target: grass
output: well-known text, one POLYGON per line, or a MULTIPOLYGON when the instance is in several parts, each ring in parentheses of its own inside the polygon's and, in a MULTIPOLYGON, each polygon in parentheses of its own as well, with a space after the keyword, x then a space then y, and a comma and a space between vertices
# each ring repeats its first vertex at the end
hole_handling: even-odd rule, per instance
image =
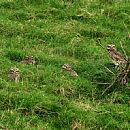
POLYGON ((71 129, 74 130, 79 129, 83 130, 108 129, 114 130, 117 129, 130 129, 130 113, 129 109, 130 91, 127 87, 115 84, 102 96, 102 92, 108 87, 108 84, 97 84, 100 83, 111 83, 113 76, 111 73, 102 66, 103 65, 114 71, 114 66, 109 58, 105 49, 108 44, 112 43, 116 45, 117 49, 123 53, 120 45, 120 41, 123 41, 123 46, 128 56, 130 48, 128 35, 124 26, 124 22, 128 29, 130 28, 130 5, 128 1, 122 0, 91 0, 93 1, 85 0, 23 0, 0 0, 0 55, 1 53, 0 62, 0 129, 15 130, 46 130, 67 130, 71 129), (13 66, 19 67, 21 76, 19 82, 15 83, 8 79, 8 71, 13 66), (63 73, 61 70, 62 65, 66 63, 70 64, 74 70, 78 73, 79 77, 70 77, 67 73, 63 73), (37 65, 26 65, 19 63, 25 56, 30 54, 34 56, 37 62, 37 65), (100 39, 103 48, 98 44, 98 39, 100 39))

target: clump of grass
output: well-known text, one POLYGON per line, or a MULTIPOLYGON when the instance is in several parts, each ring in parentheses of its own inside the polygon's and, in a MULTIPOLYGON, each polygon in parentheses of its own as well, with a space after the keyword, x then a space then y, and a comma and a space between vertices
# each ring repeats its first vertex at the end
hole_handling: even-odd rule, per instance
POLYGON ((25 55, 23 52, 16 50, 12 50, 8 51, 6 55, 10 60, 14 61, 18 61, 18 62, 22 61, 22 60, 25 55))
POLYGON ((0 8, 9 9, 18 9, 18 6, 15 2, 11 1, 10 2, 8 1, 9 2, 4 2, 0 3, 0 8))

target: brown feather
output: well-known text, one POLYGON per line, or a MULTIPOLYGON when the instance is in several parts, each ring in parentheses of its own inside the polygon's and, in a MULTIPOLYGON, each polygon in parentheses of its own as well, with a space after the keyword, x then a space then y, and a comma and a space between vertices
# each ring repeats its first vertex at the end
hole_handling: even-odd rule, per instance
POLYGON ((128 62, 126 60, 119 51, 118 52, 114 45, 108 45, 107 47, 108 53, 111 59, 115 65, 120 65, 118 64, 122 63, 126 64, 128 62))

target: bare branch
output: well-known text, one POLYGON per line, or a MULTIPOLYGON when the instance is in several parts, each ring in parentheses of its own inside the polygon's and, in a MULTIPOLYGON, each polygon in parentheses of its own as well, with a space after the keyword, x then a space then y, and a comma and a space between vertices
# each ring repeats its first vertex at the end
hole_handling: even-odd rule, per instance
POLYGON ((103 85, 108 84, 112 84, 110 83, 104 83, 96 82, 92 82, 90 83, 97 84, 105 84, 103 85))
POLYGON ((114 75, 116 74, 113 72, 107 67, 101 64, 100 65, 102 66, 107 70, 114 75))
POLYGON ((123 21, 123 24, 128 35, 129 37, 130 34, 128 29, 125 23, 123 21))
POLYGON ((123 52, 125 55, 126 60, 128 60, 128 55, 127 57, 126 51, 125 51, 121 41, 120 42, 121 47, 123 51, 123 52))

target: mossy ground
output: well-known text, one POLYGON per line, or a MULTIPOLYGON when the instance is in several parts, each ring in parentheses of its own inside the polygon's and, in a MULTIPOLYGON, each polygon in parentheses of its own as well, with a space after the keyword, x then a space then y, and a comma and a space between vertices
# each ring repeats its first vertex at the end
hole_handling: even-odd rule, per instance
POLYGON ((46 130, 66 130, 73 129, 77 124, 79 128, 78 129, 86 130, 105 129, 130 129, 130 107, 128 102, 130 99, 130 91, 127 87, 114 84, 103 96, 102 93, 108 86, 107 84, 102 85, 97 83, 111 83, 113 78, 111 73, 102 66, 103 65, 114 71, 114 66, 109 58, 105 49, 108 44, 115 44, 119 51, 123 52, 120 45, 121 40, 128 57, 130 53, 130 40, 124 25, 125 24, 129 30, 130 26, 130 7, 129 0, 49 0, 0 0, 0 69, 0 129, 17 130, 46 130), (8 72, 11 66, 17 66, 20 70, 21 76, 19 84, 8 79, 8 72), (61 66, 66 63, 70 64, 78 74, 78 77, 71 77, 61 71, 61 66), (24 65, 19 62, 27 55, 33 55, 37 61, 37 65, 24 65), (98 44, 98 39, 100 39, 103 48, 98 44))

